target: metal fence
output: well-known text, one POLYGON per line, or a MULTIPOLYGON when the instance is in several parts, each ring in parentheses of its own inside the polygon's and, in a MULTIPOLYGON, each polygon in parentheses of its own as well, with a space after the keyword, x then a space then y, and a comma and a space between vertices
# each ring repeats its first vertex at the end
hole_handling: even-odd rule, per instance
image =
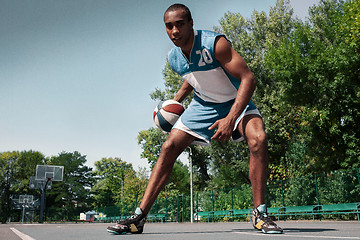
MULTIPOLYGON (((360 181, 359 168, 348 170, 340 170, 322 174, 308 175, 290 179, 271 182, 267 183, 266 198, 266 203, 268 207, 301 206, 308 205, 333 204, 342 203, 360 202, 360 181)), ((194 213, 208 211, 213 211, 243 209, 252 208, 252 194, 251 185, 244 184, 237 187, 228 189, 216 189, 194 193, 194 213)), ((176 197, 158 198, 150 211, 149 216, 155 216, 158 214, 162 214, 161 220, 180 222, 190 221, 190 195, 179 195, 176 197)), ((108 217, 127 216, 134 210, 139 203, 135 202, 125 206, 114 206, 96 210, 103 213, 108 217)))

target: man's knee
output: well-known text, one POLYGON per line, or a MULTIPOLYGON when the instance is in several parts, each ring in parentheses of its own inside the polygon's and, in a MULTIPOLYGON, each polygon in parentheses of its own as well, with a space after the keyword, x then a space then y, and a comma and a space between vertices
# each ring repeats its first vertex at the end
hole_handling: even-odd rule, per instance
POLYGON ((162 148, 162 152, 166 153, 167 152, 172 152, 176 149, 176 145, 175 142, 170 139, 168 139, 163 143, 162 148))
POLYGON ((173 154, 180 155, 183 150, 186 149, 195 138, 195 137, 192 136, 182 131, 175 129, 170 134, 167 139, 163 144, 161 149, 162 153, 169 154, 173 154))
POLYGON ((253 133, 248 137, 247 141, 251 152, 257 152, 267 147, 267 140, 266 133, 263 131, 258 131, 253 133))
POLYGON ((172 138, 168 138, 163 144, 161 150, 162 154, 165 154, 167 156, 177 156, 181 154, 181 153, 184 149, 184 147, 176 141, 175 142, 172 138))

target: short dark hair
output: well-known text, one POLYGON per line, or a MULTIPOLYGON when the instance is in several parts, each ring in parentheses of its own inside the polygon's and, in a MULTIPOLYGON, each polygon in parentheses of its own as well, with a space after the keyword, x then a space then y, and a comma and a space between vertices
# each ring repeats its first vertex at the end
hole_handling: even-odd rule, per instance
POLYGON ((191 13, 188 7, 183 4, 177 3, 172 5, 166 10, 164 16, 167 12, 172 11, 178 10, 180 9, 184 10, 185 14, 185 15, 188 19, 190 22, 192 19, 191 13))

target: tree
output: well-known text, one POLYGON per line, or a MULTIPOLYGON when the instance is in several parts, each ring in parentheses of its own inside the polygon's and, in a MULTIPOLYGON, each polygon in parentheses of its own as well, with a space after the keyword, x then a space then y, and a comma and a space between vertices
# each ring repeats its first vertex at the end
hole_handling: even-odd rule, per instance
POLYGON ((138 144, 141 145, 141 146, 143 150, 140 156, 143 158, 147 159, 148 162, 151 168, 152 169, 156 163, 157 160, 160 154, 162 145, 165 141, 167 136, 168 135, 164 133, 159 129, 155 128, 151 128, 147 130, 140 131, 137 137, 138 141, 138 144))
MULTIPOLYGON (((274 164, 278 163, 285 158, 286 148, 286 142, 289 138, 288 129, 284 126, 287 121, 292 118, 291 113, 297 110, 291 110, 290 106, 279 102, 278 93, 278 86, 274 80, 272 72, 264 65, 264 57, 265 53, 269 48, 280 44, 283 37, 289 35, 298 20, 294 20, 292 17, 293 12, 288 1, 279 0, 270 10, 269 16, 264 12, 260 12, 254 11, 251 19, 246 19, 237 13, 226 13, 220 21, 220 26, 215 27, 215 31, 225 34, 231 42, 233 47, 245 60, 257 78, 258 85, 253 99, 263 113, 265 123, 268 127, 267 130, 269 138, 270 160, 274 164), (279 110, 287 116, 276 114, 279 110)), ((207 147, 199 148, 192 148, 194 167, 200 170, 200 175, 195 176, 195 179, 205 188, 210 179, 217 182, 212 186, 226 186, 228 182, 234 182, 235 179, 247 182, 247 178, 246 174, 248 167, 248 152, 244 145, 234 144, 230 142, 222 145, 217 144, 213 144, 211 150, 207 147), (237 149, 230 152, 229 149, 237 149), (236 171, 241 170, 240 174, 236 171), (234 163, 237 163, 234 168, 234 163)), ((173 72, 167 63, 163 71, 165 90, 156 89, 151 95, 151 98, 155 100, 162 100, 172 98, 180 87, 182 83, 180 76, 173 72)), ((150 152, 159 153, 160 147, 156 144, 153 146, 146 144, 146 138, 153 139, 149 134, 145 139, 146 131, 139 133, 141 137, 143 149, 143 156, 150 156, 152 164, 156 159, 153 155, 145 154, 150 152)), ((185 102, 186 107, 192 96, 188 97, 185 102)), ((152 129, 150 132, 154 133, 152 129)))
POLYGON ((72 153, 68 152, 63 152, 56 156, 47 159, 47 164, 52 165, 64 166, 63 182, 53 182, 51 191, 47 191, 47 208, 48 216, 51 216, 56 219, 70 220, 77 219, 80 213, 90 209, 92 201, 90 193, 90 188, 94 185, 95 181, 91 168, 85 165, 86 161, 86 156, 82 155, 76 151, 72 153))
MULTIPOLYGON (((270 48, 276 48, 281 42, 283 38, 288 38, 290 34, 299 20, 292 18, 293 12, 288 1, 279 0, 274 7, 271 7, 268 15, 264 12, 254 11, 250 19, 246 19, 237 13, 226 13, 220 21, 220 26, 214 28, 215 30, 225 34, 232 44, 234 49, 242 56, 257 79, 257 87, 253 97, 254 102, 260 110, 264 121, 268 138, 269 154, 269 161, 271 165, 277 165, 285 161, 286 157, 287 148, 290 136, 289 134, 294 128, 293 123, 297 110, 285 102, 280 100, 279 96, 284 91, 282 86, 278 84, 273 72, 265 63, 265 57, 270 48)), ((243 170, 247 169, 248 161, 242 161, 243 170)), ((244 150, 242 154, 237 156, 238 158, 242 156, 248 158, 248 153, 244 150)), ((226 149, 234 147, 245 147, 237 145, 225 147, 226 149)), ((221 154, 221 149, 217 151, 221 154)), ((236 161, 235 159, 229 162, 236 161)))
POLYGON ((119 158, 103 158, 99 161, 95 162, 95 169, 94 173, 97 177, 98 181, 92 190, 94 193, 94 205, 97 207, 101 207, 118 205, 128 203, 123 199, 128 199, 134 196, 135 192, 139 195, 141 190, 136 187, 141 184, 135 183, 138 179, 134 170, 131 164, 127 163, 119 158), (129 183, 134 185, 134 192, 128 193, 124 190, 129 183))
POLYGON ((209 147, 205 147, 201 146, 192 145, 190 146, 191 152, 188 154, 190 154, 192 159, 193 165, 193 179, 194 189, 198 190, 202 190, 208 187, 209 183, 211 180, 210 171, 209 173, 210 167, 211 157, 209 153, 209 147))
POLYGON ((0 158, 0 170, 1 168, 0 175, 1 186, 0 190, 1 198, 0 218, 2 223, 5 223, 10 215, 11 205, 11 199, 10 197, 12 193, 11 189, 12 185, 12 183, 16 181, 15 177, 16 167, 15 169, 16 162, 18 158, 19 153, 17 152, 4 152, 6 153, 1 153, 0 158))
POLYGON ((123 197, 122 195, 124 205, 128 206, 127 207, 127 212, 125 213, 129 213, 132 211, 137 207, 138 207, 146 188, 148 181, 148 176, 147 172, 145 168, 142 168, 138 170, 140 171, 128 171, 126 175, 125 176, 123 188, 123 197))
POLYGON ((249 165, 249 151, 247 147, 246 143, 236 143, 229 141, 225 144, 218 142, 214 142, 210 145, 213 146, 208 150, 210 155, 212 159, 211 164, 211 171, 212 177, 211 181, 210 186, 215 189, 225 189, 232 188, 238 186, 242 184, 250 184, 250 181, 248 177, 249 165))
POLYGON ((342 1, 321 1, 319 5, 310 9, 310 17, 308 22, 304 24, 299 23, 289 37, 284 37, 278 46, 271 47, 265 56, 267 67, 272 70, 279 85, 282 85, 283 92, 279 97, 280 101, 286 103, 292 108, 297 110, 297 121, 293 121, 296 131, 292 131, 290 135, 292 140, 291 149, 294 145, 303 146, 303 154, 300 164, 305 165, 307 171, 335 170, 339 168, 360 167, 360 153, 358 147, 360 134, 357 126, 360 119, 359 86, 359 58, 358 49, 359 37, 356 33, 359 25, 351 21, 353 13, 358 5, 358 1, 340 2, 342 1))
POLYGON ((17 196, 23 194, 39 194, 34 190, 29 190, 29 185, 30 177, 35 175, 36 165, 44 163, 44 155, 37 151, 29 150, 31 151, 26 151, 18 152, 20 151, 6 152, 0 153, 0 201, 1 205, 0 210, 0 222, 6 222, 11 214, 11 210, 12 204, 11 196, 17 196))
MULTIPOLYGON (((278 0, 268 13, 255 11, 248 20, 238 13, 225 13, 215 31, 225 34, 231 42, 233 47, 245 60, 257 79, 257 88, 252 99, 261 111, 266 128, 268 139, 270 168, 271 179, 281 179, 285 177, 296 176, 308 173, 341 168, 359 167, 360 163, 360 138, 358 125, 360 114, 359 48, 360 38, 359 0, 340 1, 334 0, 323 0, 316 6, 309 9, 309 19, 305 22, 293 17, 293 11, 288 1, 278 0)), ((228 142, 221 145, 215 143, 209 148, 192 147, 194 167, 201 174, 195 176, 195 181, 203 189, 207 187, 229 187, 235 181, 247 181, 245 172, 248 168, 248 153, 245 147, 228 142), (240 176, 237 172, 241 169, 240 176)), ((167 63, 163 70, 165 90, 156 89, 150 96, 155 100, 161 100, 172 98, 181 84, 181 78, 170 69, 167 63)), ((148 154, 154 150, 154 155, 145 154, 142 156, 151 157, 152 164, 157 158, 162 140, 153 145, 146 143, 147 139, 153 140, 144 130, 141 134, 141 143, 148 154)))

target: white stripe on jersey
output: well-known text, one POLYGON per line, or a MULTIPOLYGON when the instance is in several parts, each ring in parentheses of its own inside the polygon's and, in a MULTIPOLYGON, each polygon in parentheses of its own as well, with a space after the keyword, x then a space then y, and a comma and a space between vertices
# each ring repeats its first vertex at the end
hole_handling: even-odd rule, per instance
POLYGON ((235 98, 237 94, 237 90, 221 67, 205 71, 199 71, 188 73, 182 77, 195 89, 199 97, 205 101, 211 102, 218 103, 226 102, 235 98))

